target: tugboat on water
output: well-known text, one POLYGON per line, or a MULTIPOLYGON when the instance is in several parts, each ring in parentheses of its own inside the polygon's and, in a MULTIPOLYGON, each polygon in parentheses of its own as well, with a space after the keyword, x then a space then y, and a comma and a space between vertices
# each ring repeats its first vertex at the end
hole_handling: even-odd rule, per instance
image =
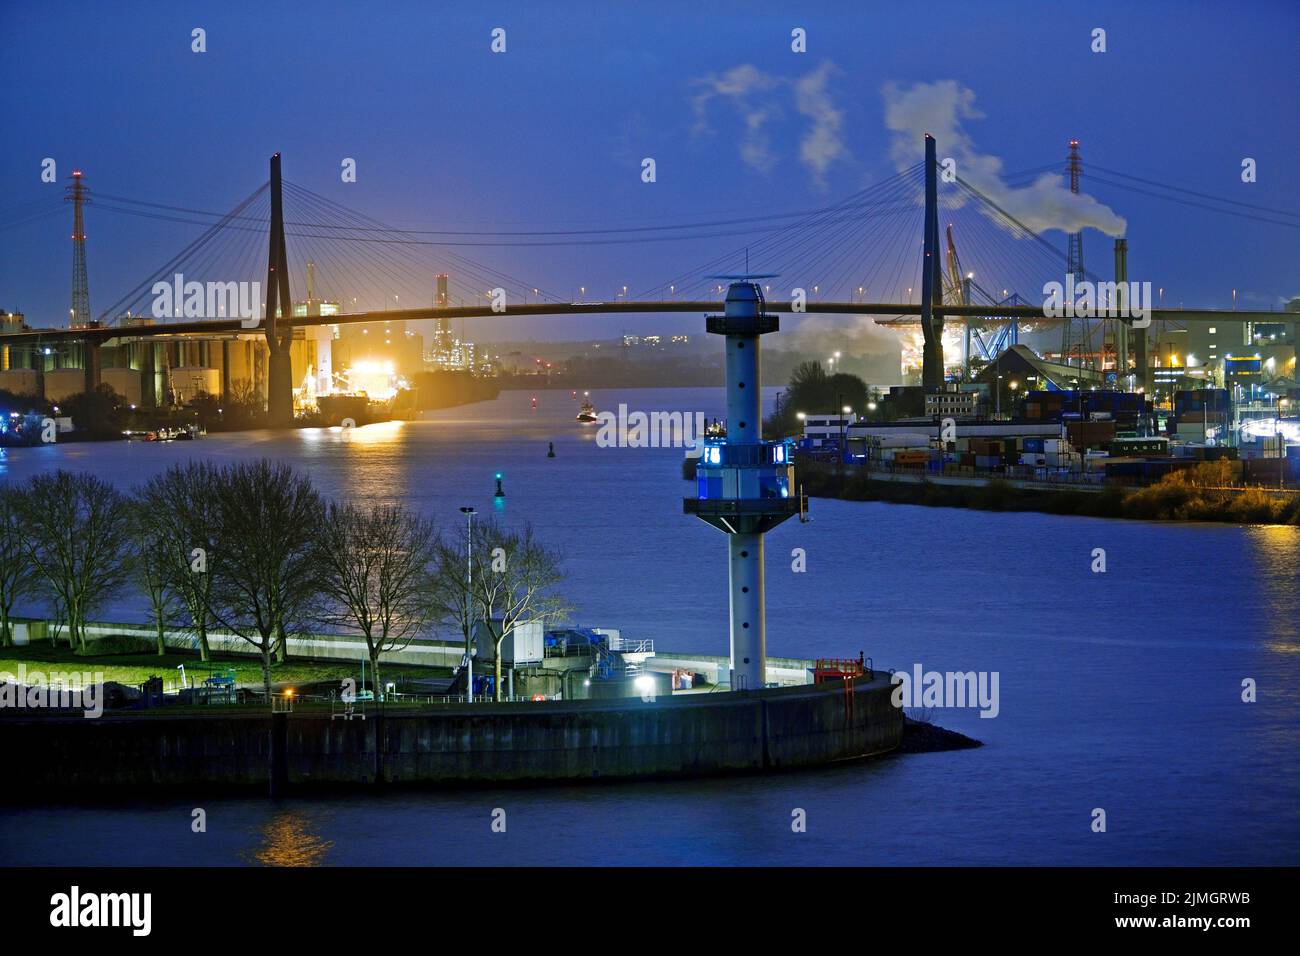
POLYGON ((595 407, 588 398, 583 403, 577 416, 576 421, 586 424, 598 422, 598 418, 595 407))
POLYGON ((163 426, 154 430, 140 431, 127 430, 123 433, 127 440, 142 440, 146 442, 164 442, 192 440, 206 436, 206 431, 196 424, 173 426, 163 426))

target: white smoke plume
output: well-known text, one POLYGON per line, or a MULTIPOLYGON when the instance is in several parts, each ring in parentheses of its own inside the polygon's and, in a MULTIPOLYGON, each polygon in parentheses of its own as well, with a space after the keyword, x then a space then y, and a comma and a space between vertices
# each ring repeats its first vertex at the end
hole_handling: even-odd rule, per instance
POLYGON ((763 173, 771 172, 778 160, 768 130, 771 122, 783 118, 792 95, 794 110, 809 121, 799 143, 799 159, 810 172, 814 185, 823 189, 827 170, 834 162, 849 158, 843 138, 843 113, 835 105, 829 89, 829 80, 838 71, 833 63, 826 61, 802 77, 793 78, 764 73, 752 64, 742 64, 720 74, 709 74, 691 81, 698 91, 691 98, 696 134, 707 134, 713 131, 709 122, 709 111, 714 100, 728 103, 743 122, 744 130, 739 145, 740 157, 745 164, 763 173))
POLYGON ((1065 174, 1044 173, 1027 187, 1013 188, 1002 179, 1002 161, 998 157, 980 153, 963 127, 963 121, 982 118, 974 103, 976 93, 952 80, 901 87, 891 83, 883 88, 886 124, 894 134, 890 153, 900 172, 924 158, 924 134, 935 136, 939 159, 953 158, 960 177, 1030 229, 1039 232, 1054 229, 1072 233, 1089 226, 1116 237, 1125 235, 1126 220, 1090 195, 1071 193, 1065 174))
POLYGON ((843 114, 834 105, 827 89, 828 77, 837 70, 832 62, 826 60, 815 70, 795 82, 796 107, 800 113, 810 118, 812 125, 800 144, 800 158, 812 171, 814 181, 819 187, 825 185, 825 172, 833 162, 847 154, 841 134, 843 114))
POLYGON ((765 174, 776 164, 765 128, 769 120, 780 115, 780 110, 767 95, 778 83, 775 79, 763 74, 752 64, 743 64, 720 74, 711 74, 693 81, 700 89, 692 98, 692 105, 695 116, 695 132, 700 133, 712 132, 708 120, 709 102, 718 97, 730 102, 745 123, 745 132, 740 143, 740 156, 745 164, 765 174))

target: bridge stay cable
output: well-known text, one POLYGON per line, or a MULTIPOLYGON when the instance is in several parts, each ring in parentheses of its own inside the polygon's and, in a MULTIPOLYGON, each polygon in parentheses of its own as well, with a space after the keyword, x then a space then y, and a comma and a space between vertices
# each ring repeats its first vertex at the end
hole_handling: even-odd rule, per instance
POLYGON ((163 276, 169 276, 184 262, 197 251, 227 229, 227 219, 242 212, 260 196, 269 190, 269 183, 264 183, 243 200, 220 221, 214 223, 163 265, 149 274, 149 276, 130 290, 100 314, 99 319, 100 324, 110 324, 115 321, 124 306, 138 302, 142 296, 145 289, 150 287, 163 276))

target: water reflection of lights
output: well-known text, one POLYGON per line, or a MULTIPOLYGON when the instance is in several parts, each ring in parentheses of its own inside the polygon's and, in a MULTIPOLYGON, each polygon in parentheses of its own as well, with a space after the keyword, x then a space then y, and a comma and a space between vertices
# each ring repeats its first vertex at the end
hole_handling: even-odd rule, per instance
POLYGON ((254 849, 253 856, 258 863, 267 866, 290 866, 303 867, 320 865, 329 851, 334 845, 333 841, 323 840, 316 831, 312 821, 305 815, 296 811, 283 811, 277 813, 264 824, 261 830, 262 844, 254 849))
POLYGON ((315 446, 328 438, 336 442, 344 442, 364 445, 381 444, 397 438, 405 425, 405 421, 395 420, 369 424, 362 426, 333 426, 301 428, 296 431, 302 440, 315 446))
POLYGON ((1250 541, 1254 564, 1252 578, 1257 584, 1256 593, 1265 610, 1263 616, 1265 645, 1274 652, 1300 653, 1300 590, 1296 586, 1297 569, 1300 565, 1300 527, 1288 525, 1254 525, 1243 529, 1250 541))
POLYGON ((334 426, 327 430, 339 440, 353 444, 367 445, 372 444, 381 444, 391 441, 399 436, 406 422, 393 420, 395 421, 378 422, 361 426, 334 426))

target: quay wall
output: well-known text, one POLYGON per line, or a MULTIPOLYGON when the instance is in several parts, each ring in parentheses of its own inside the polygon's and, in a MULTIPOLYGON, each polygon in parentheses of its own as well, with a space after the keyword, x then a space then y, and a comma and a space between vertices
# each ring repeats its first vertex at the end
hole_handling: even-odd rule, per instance
POLYGON ((83 798, 123 789, 208 786, 299 788, 335 785, 372 785, 378 781, 422 784, 613 779, 702 775, 806 767, 886 753, 900 746, 904 713, 893 706, 887 673, 854 682, 642 699, 564 701, 506 704, 439 704, 412 711, 367 712, 366 719, 332 719, 328 714, 170 715, 164 712, 86 717, 0 715, 0 747, 16 771, 4 789, 4 799, 83 798))

